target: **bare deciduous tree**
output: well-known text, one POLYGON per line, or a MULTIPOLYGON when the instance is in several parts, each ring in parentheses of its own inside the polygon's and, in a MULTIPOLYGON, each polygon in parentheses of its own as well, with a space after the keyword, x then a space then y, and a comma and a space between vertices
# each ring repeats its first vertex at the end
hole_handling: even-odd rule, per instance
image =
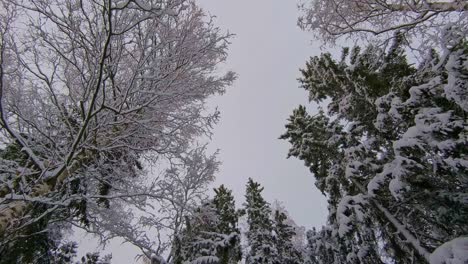
POLYGON ((0 163, 0 238, 4 241, 15 239, 24 227, 33 224, 43 217, 59 212, 64 220, 101 234, 109 233, 108 237, 121 236, 145 250, 148 254, 161 252, 132 233, 132 217, 109 216, 117 212, 123 215, 129 203, 143 213, 151 203, 146 198, 160 203, 160 210, 176 210, 167 213, 166 217, 180 217, 190 205, 200 192, 212 178, 217 166, 215 157, 206 157, 203 147, 196 147, 193 143, 198 136, 209 134, 211 126, 218 119, 218 113, 206 113, 205 101, 209 96, 222 93, 235 79, 234 73, 219 74, 216 67, 225 60, 230 35, 221 33, 191 0, 107 0, 103 1, 83 0, 54 1, 50 0, 5 0, 0 3, 0 119, 1 137, 3 148, 0 163), (146 179, 141 163, 144 158, 150 165, 165 159, 169 169, 154 179, 146 179), (46 205, 46 209, 40 216, 32 217, 30 211, 38 204, 46 205), (125 227, 112 230, 112 220, 120 220, 125 227))

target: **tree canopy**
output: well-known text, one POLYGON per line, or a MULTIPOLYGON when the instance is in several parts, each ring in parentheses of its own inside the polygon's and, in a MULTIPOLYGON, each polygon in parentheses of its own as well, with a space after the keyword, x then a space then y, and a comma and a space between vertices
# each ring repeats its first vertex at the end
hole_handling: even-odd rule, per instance
POLYGON ((162 243, 155 247, 153 243, 159 239, 143 233, 147 229, 157 230, 156 235, 164 228, 169 235, 177 232, 187 211, 204 198, 207 186, 212 181, 218 165, 215 155, 206 154, 205 147, 197 144, 197 138, 211 133, 211 126, 218 120, 218 112, 205 111, 205 100, 210 96, 223 93, 236 77, 232 72, 223 73, 217 70, 219 63, 225 60, 230 35, 221 32, 195 3, 189 0, 147 1, 52 1, 44 0, 22 1, 7 0, 0 2, 0 123, 2 150, 0 165, 0 251, 19 238, 52 228, 51 222, 66 223, 100 235, 103 241, 117 236, 141 248, 145 255, 162 254, 170 244, 162 243), (157 169, 151 175, 146 170, 151 166, 157 169), (144 214, 137 219, 134 214, 144 214))
POLYGON ((450 43, 440 55, 432 49, 421 65, 415 66, 408 64, 400 39, 396 38, 392 46, 386 50, 372 45, 362 50, 358 47, 344 50, 341 60, 337 61, 327 54, 311 58, 302 71, 301 86, 309 92, 309 99, 329 108, 327 112, 321 111, 314 115, 309 114, 303 106, 295 110, 287 122, 286 133, 280 137, 292 143, 289 155, 304 160, 316 179, 316 185, 327 196, 329 204, 328 225, 321 230, 308 233, 309 249, 314 255, 315 263, 328 263, 343 262, 378 263, 392 260, 397 263, 408 263, 429 261, 431 253, 444 243, 464 236, 468 227, 463 219, 468 218, 468 205, 465 199, 468 167, 466 155, 467 78, 466 73, 468 51, 465 38, 455 29, 444 36, 445 43, 450 43))

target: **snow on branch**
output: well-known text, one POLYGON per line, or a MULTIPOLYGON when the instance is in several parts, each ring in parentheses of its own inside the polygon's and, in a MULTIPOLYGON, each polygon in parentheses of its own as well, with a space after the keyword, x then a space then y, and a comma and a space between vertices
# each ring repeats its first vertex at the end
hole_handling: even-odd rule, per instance
POLYGON ((300 8, 302 15, 299 20, 299 26, 304 29, 313 31, 315 36, 328 42, 334 42, 339 38, 346 35, 349 36, 382 35, 389 39, 395 31, 405 32, 412 36, 427 38, 424 34, 428 34, 442 25, 452 22, 456 22, 466 26, 468 23, 468 17, 466 13, 468 9, 468 3, 459 0, 451 1, 420 1, 386 0, 305 0, 300 3, 300 8))
MULTIPOLYGON (((0 108, 1 112, 0 131, 0 237, 12 239, 19 235, 22 227, 31 224, 31 212, 39 205, 60 207, 49 215, 60 211, 67 220, 88 230, 104 228, 103 234, 116 235, 117 230, 106 229, 112 225, 99 222, 113 212, 113 206, 129 206, 143 214, 154 206, 163 212, 151 221, 158 229, 166 225, 155 220, 168 221, 168 216, 179 219, 170 230, 177 230, 185 214, 197 199, 201 199, 218 166, 216 159, 195 143, 200 136, 210 135, 213 123, 218 120, 219 112, 207 112, 205 102, 208 97, 223 93, 236 77, 232 72, 220 73, 217 66, 226 59, 230 35, 222 33, 193 1, 184 0, 118 1, 97 1, 60 2, 41 0, 25 1, 7 0, 0 3, 0 108), (160 173, 147 173, 146 168, 157 167, 160 173)), ((151 248, 149 243, 134 240, 134 235, 120 233, 143 248, 151 248)), ((150 222, 143 223, 139 227, 147 227, 150 222)))

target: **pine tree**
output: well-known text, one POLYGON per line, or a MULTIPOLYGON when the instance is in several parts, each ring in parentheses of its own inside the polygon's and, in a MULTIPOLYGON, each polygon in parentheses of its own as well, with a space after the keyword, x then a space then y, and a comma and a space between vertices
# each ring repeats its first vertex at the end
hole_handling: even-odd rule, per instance
MULTIPOLYGON (((47 261, 43 263, 54 264, 111 264, 112 255, 106 255, 103 257, 101 257, 99 252, 87 253, 83 256, 77 261, 77 252, 78 244, 73 241, 69 242, 63 242, 55 249, 49 252, 47 261)), ((31 263, 36 263, 35 261, 31 263)))
POLYGON ((177 237, 175 244, 176 249, 174 253, 174 263, 177 264, 189 263, 198 264, 219 263, 219 258, 215 255, 217 254, 216 239, 216 228, 219 219, 216 214, 216 210, 211 200, 209 201, 197 208, 193 215, 186 217, 186 225, 182 232, 177 237))
POLYGON ((178 264, 181 263, 204 264, 212 263, 221 264, 234 264, 241 260, 242 255, 240 245, 240 231, 237 226, 239 214, 236 210, 234 198, 229 190, 222 185, 217 189, 215 189, 215 197, 198 208, 192 216, 187 217, 185 228, 176 241, 176 250, 174 254, 174 263, 178 264))
POLYGON ((328 196, 329 209, 328 224, 331 229, 336 231, 330 233, 328 240, 334 243, 333 247, 339 251, 332 258, 339 263, 354 259, 360 256, 363 263, 380 263, 380 258, 377 253, 376 237, 374 224, 365 213, 362 206, 363 202, 358 190, 350 184, 345 175, 346 170, 342 162, 345 157, 340 149, 343 144, 347 143, 344 128, 337 120, 331 120, 321 110, 316 116, 311 116, 306 112, 305 107, 300 106, 293 114, 287 127, 288 131, 282 138, 289 138, 293 145, 288 155, 298 157, 304 161, 316 178, 316 186, 328 196), (358 218, 359 215, 359 224, 350 225, 354 222, 346 220, 353 218, 358 218), (341 201, 353 201, 353 206, 347 206, 341 201), (362 249, 366 250, 364 255, 362 249))
MULTIPOLYGON (((312 58, 302 72, 301 84, 308 92, 311 100, 319 103, 325 99, 329 100, 328 113, 321 112, 314 116, 309 115, 303 107, 299 107, 290 118, 283 139, 288 139, 292 146, 289 155, 303 160, 317 179, 316 185, 329 199, 328 229, 332 230, 331 236, 324 236, 326 241, 335 241, 335 248, 346 254, 348 263, 378 263, 382 257, 400 263, 423 263, 429 259, 430 252, 443 243, 465 234, 468 227, 465 220, 468 216, 468 203, 460 197, 466 197, 468 173, 466 141, 468 49, 465 41, 456 31, 448 30, 444 39, 446 48, 440 56, 433 50, 418 68, 409 64, 401 47, 401 39, 397 34, 394 43, 387 51, 372 46, 362 51, 356 47, 350 52, 345 50, 341 61, 337 62, 328 54, 312 58)), ((323 239, 316 238, 309 242, 309 248, 316 249, 326 244, 323 239)), ((326 250, 326 254, 317 257, 325 264, 333 254, 326 250)))
POLYGON ((218 252, 218 256, 220 259, 220 264, 234 264, 241 260, 242 256, 242 252, 240 244, 240 231, 238 227, 238 220, 241 213, 236 210, 234 197, 231 190, 229 190, 222 184, 219 188, 215 189, 215 196, 213 202, 220 220, 218 221, 217 231, 222 234, 227 235, 225 238, 225 243, 222 248, 218 252))
MULTIPOLYGON (((0 242, 0 264, 21 263, 50 263, 56 256, 52 252, 60 252, 65 245, 60 246, 62 237, 62 230, 64 226, 58 222, 69 216, 74 216, 83 224, 88 225, 87 216, 86 201, 77 199, 79 200, 72 200, 67 208, 62 208, 59 210, 51 210, 52 206, 39 200, 35 201, 31 204, 30 215, 21 219, 24 224, 23 228, 16 231, 18 235, 12 239, 6 239, 0 242)), ((12 190, 16 192, 30 188, 29 185, 36 180, 39 175, 30 169, 31 164, 24 152, 23 153, 16 142, 7 145, 4 149, 0 149, 0 161, 5 167, 0 168, 0 196, 12 190), (28 177, 19 177, 15 171, 7 169, 10 162, 15 162, 25 167, 21 169, 30 172, 28 177), (3 183, 11 179, 14 184, 8 186, 3 183)), ((83 182, 73 180, 67 186, 73 194, 77 194, 84 189, 83 182)), ((65 260, 61 259, 56 263, 61 263, 65 260)))
POLYGON ((332 236, 332 232, 330 228, 324 226, 318 233, 315 228, 308 231, 306 235, 307 243, 306 251, 304 260, 306 264, 325 264, 346 263, 346 257, 338 255, 342 252, 339 251, 338 242, 334 240, 335 236, 332 236))
POLYGON ((274 238, 272 233, 273 229, 273 224, 271 218, 270 220, 271 210, 269 204, 264 200, 261 194, 263 190, 259 183, 255 182, 249 177, 246 190, 246 197, 245 210, 247 214, 247 221, 249 228, 247 232, 247 237, 249 249, 246 258, 246 264, 279 264, 278 259, 278 253, 275 244, 274 238))
POLYGON ((275 245, 278 255, 278 259, 279 263, 288 264, 302 264, 303 262, 301 252, 295 248, 292 242, 293 237, 296 233, 293 227, 292 227, 286 223, 287 215, 283 212, 278 211, 280 210, 275 210, 274 215, 273 225, 273 229, 275 236, 275 245))
MULTIPOLYGON (((26 223, 32 219, 40 219, 26 226, 21 230, 16 231, 22 235, 12 239, 4 239, 0 241, 0 264, 25 263, 48 263, 51 257, 50 252, 56 249, 61 237, 60 226, 48 223, 58 218, 57 214, 43 215, 51 206, 38 202, 33 202, 30 218, 25 217, 20 220, 26 223)), ((26 156, 17 143, 12 143, 7 145, 4 149, 0 149, 0 162, 6 166, 0 169, 0 196, 12 189, 16 191, 22 189, 28 188, 28 184, 34 180, 35 176, 27 178, 18 176, 14 169, 7 169, 10 162, 15 162, 27 167, 29 162, 26 156), (9 180, 14 183, 9 186, 3 183, 9 180)), ((26 167, 24 171, 29 171, 26 167)))
POLYGON ((81 262, 76 263, 79 264, 110 264, 111 256, 112 255, 107 255, 103 257, 102 258, 98 252, 94 252, 96 253, 87 253, 86 255, 81 258, 81 262))
POLYGON ((77 255, 77 248, 78 246, 76 242, 69 242, 61 245, 58 249, 51 252, 52 258, 52 263, 57 264, 61 263, 66 264, 73 264, 75 259, 77 255))

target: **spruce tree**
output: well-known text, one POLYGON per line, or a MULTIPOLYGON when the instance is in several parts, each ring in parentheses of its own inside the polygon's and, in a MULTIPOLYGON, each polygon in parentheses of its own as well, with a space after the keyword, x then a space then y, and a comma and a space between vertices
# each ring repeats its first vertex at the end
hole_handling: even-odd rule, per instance
MULTIPOLYGON (((59 218, 57 214, 44 215, 51 206, 37 201, 32 204, 30 217, 25 217, 20 220, 26 223, 34 219, 38 218, 39 220, 27 225, 22 230, 15 231, 21 235, 12 239, 2 239, 0 242, 0 264, 27 263, 49 263, 51 256, 50 252, 56 249, 59 242, 62 236, 58 225, 48 223, 59 218)), ((0 171, 0 197, 10 190, 17 191, 28 188, 28 184, 34 181, 36 176, 28 167, 30 162, 27 158, 27 155, 22 151, 18 144, 13 142, 7 145, 4 149, 0 149, 0 161, 4 166, 0 171), (18 174, 9 164, 15 162, 25 166, 24 170, 32 173, 31 177, 19 177, 18 174), (5 184, 9 179, 14 183, 10 185, 5 184)))
POLYGON ((231 190, 227 189, 223 184, 219 188, 215 189, 214 188, 215 194, 213 201, 219 220, 217 227, 218 232, 225 235, 224 245, 218 251, 218 256, 220 259, 220 264, 234 264, 241 260, 242 256, 242 252, 240 242, 240 231, 238 227, 238 220, 241 213, 235 208, 235 201, 231 190))
MULTIPOLYGON (((24 224, 23 228, 16 230, 16 236, 11 235, 0 243, 0 264, 23 263, 31 263, 44 264, 51 263, 57 256, 52 252, 60 252, 65 245, 61 245, 62 231, 67 225, 60 224, 60 221, 69 216, 75 216, 84 226, 88 224, 87 218, 86 201, 79 199, 72 200, 66 208, 55 209, 50 205, 46 199, 42 200, 38 200, 32 202, 28 218, 27 216, 19 220, 24 224)), ((27 155, 23 152, 17 143, 13 142, 0 149, 0 162, 4 165, 0 170, 0 196, 10 191, 20 192, 23 190, 30 188, 30 184, 37 180, 39 176, 35 171, 31 169, 31 161, 27 159, 27 155), (8 166, 14 161, 24 167, 21 169, 28 173, 28 177, 20 177, 18 173, 8 166), (14 183, 10 185, 5 184, 9 179, 14 183)), ((77 194, 83 191, 84 183, 76 180, 72 180, 65 185, 64 189, 70 190, 72 194, 77 194)), ((61 258, 57 263, 64 262, 61 258)))
POLYGON ((197 208, 193 215, 186 217, 186 225, 182 232, 177 237, 175 244, 176 249, 174 253, 174 264, 180 264, 190 263, 197 264, 218 263, 219 259, 217 256, 217 244, 220 238, 218 233, 216 231, 219 219, 212 201, 209 201, 197 208))
POLYGON ((346 257, 339 254, 342 253, 339 251, 338 242, 333 239, 337 237, 332 235, 332 230, 328 227, 324 227, 317 232, 315 228, 307 232, 306 237, 307 243, 306 248, 305 255, 304 259, 306 264, 325 264, 346 263, 346 257))
POLYGON ((240 245, 240 231, 238 228, 238 221, 239 213, 235 208, 235 201, 230 190, 221 185, 218 189, 215 189, 215 197, 198 208, 196 210, 193 215, 187 217, 186 221, 186 225, 183 231, 175 242, 174 263, 179 264, 183 263, 202 264, 214 263, 219 264, 231 264, 238 263, 242 257, 240 245))
POLYGON ((96 252, 94 253, 88 253, 84 256, 82 257, 80 262, 77 262, 77 264, 111 264, 111 255, 107 255, 103 257, 100 256, 100 253, 96 252))
POLYGON ((302 264, 303 262, 302 255, 300 251, 293 246, 292 239, 296 233, 293 227, 287 224, 286 221, 288 217, 284 212, 280 212, 279 210, 275 210, 274 214, 273 225, 273 229, 275 236, 275 245, 278 255, 278 259, 279 263, 288 264, 302 264))
POLYGON ((56 264, 62 263, 65 264, 71 264, 75 263, 75 259, 77 255, 77 250, 78 246, 76 242, 70 242, 62 244, 58 249, 57 249, 51 252, 52 258, 52 259, 51 263, 56 264))
POLYGON ((271 210, 268 202, 265 201, 261 194, 263 190, 259 183, 255 182, 250 178, 249 178, 246 189, 246 198, 245 209, 247 216, 248 229, 247 236, 249 251, 246 257, 246 264, 279 264, 278 259, 278 253, 275 244, 273 233, 273 224, 270 218, 271 210))
MULTIPOLYGON (((466 196, 468 173, 466 142, 468 48, 464 39, 455 29, 447 30, 444 40, 445 48, 441 55, 432 50, 417 68, 409 64, 401 47, 401 37, 396 34, 394 44, 387 50, 370 46, 362 51, 358 48, 344 51, 341 61, 337 62, 328 54, 312 58, 302 72, 301 84, 309 93, 310 100, 320 103, 327 98, 328 111, 311 116, 301 107, 294 111, 286 127, 287 131, 282 137, 292 144, 289 154, 303 160, 317 179, 316 185, 329 198, 329 211, 328 226, 324 230, 332 230, 330 236, 322 234, 326 241, 334 241, 335 248, 346 255, 346 262, 373 263, 390 259, 397 263, 423 263, 428 261, 430 253, 444 242, 466 235, 468 211, 468 203, 462 197, 466 196)), ((312 234, 309 248, 316 249, 325 246, 324 240, 312 234)), ((328 250, 317 258, 327 264, 332 255, 335 262, 337 254, 328 250)))

